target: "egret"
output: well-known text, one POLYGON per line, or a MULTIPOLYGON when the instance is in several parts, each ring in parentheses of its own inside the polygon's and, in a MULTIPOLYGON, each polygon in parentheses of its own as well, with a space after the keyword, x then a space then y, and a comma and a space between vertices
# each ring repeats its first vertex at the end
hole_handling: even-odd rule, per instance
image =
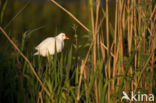
POLYGON ((49 37, 44 40, 37 46, 34 48, 38 51, 33 54, 36 55, 40 55, 44 57, 48 57, 48 55, 54 55, 55 53, 55 48, 56 46, 56 51, 57 53, 62 52, 62 51, 64 47, 64 41, 65 39, 69 39, 68 36, 67 37, 65 33, 61 33, 56 36, 54 37, 49 37))

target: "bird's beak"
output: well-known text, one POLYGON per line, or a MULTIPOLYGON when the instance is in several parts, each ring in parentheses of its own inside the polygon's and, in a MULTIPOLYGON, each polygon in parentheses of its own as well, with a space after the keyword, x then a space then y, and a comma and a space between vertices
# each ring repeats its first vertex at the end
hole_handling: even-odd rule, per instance
POLYGON ((65 35, 65 39, 69 39, 69 37, 65 35))

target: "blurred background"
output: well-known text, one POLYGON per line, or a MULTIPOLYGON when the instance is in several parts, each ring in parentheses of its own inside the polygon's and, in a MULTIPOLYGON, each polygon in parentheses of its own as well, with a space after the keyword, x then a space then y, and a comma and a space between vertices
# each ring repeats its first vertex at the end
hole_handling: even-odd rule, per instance
MULTIPOLYGON (((71 17, 48 0, 1 0, 1 9, 2 5, 6 4, 6 9, 1 13, 5 13, 3 15, 3 20, 1 20, 1 26, 5 27, 10 33, 10 35, 19 43, 23 42, 22 41, 23 33, 32 31, 33 32, 29 33, 29 38, 26 39, 26 48, 28 52, 32 54, 32 50, 34 50, 34 47, 47 37, 52 36, 56 36, 58 33, 63 32, 67 34, 71 40, 65 41, 65 48, 71 45, 74 41, 74 37, 75 31, 72 26, 77 26, 76 33, 78 36, 79 41, 79 45, 84 45, 80 49, 78 54, 83 55, 85 50, 84 51, 85 45, 83 44, 88 44, 83 42, 85 42, 89 41, 88 38, 85 38, 85 35, 88 34, 81 26, 74 21, 71 17)), ((71 11, 83 24, 90 28, 90 15, 87 15, 90 13, 90 9, 88 3, 90 1, 84 0, 55 0, 59 3, 64 7, 71 11)), ((110 13, 109 11, 110 17, 110 23, 111 21, 113 25, 114 23, 114 15, 115 3, 111 0, 110 3, 110 13)), ((0 44, 0 51, 5 50, 3 49, 8 48, 9 44, 8 46, 6 43, 7 42, 4 37, 1 37, 0 44)), ((105 3, 103 3, 102 5, 101 3, 101 7, 105 7, 105 3)), ((104 22, 103 28, 105 29, 105 24, 104 22)), ((7 54, 12 56, 12 53, 7 54)), ((89 36, 92 37, 92 35, 89 36)))

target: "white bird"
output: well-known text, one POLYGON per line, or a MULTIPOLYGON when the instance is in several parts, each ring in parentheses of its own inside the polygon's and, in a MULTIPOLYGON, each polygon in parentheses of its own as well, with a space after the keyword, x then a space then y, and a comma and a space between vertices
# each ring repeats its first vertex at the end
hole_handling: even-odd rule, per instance
POLYGON ((58 53, 62 51, 64 47, 64 40, 66 39, 70 39, 64 34, 66 33, 61 33, 59 34, 55 37, 49 37, 44 40, 37 46, 34 48, 38 51, 37 52, 33 54, 35 55, 39 55, 43 56, 54 55, 55 53, 55 46, 56 48, 56 52, 58 53), (55 44, 56 42, 56 46, 55 44))

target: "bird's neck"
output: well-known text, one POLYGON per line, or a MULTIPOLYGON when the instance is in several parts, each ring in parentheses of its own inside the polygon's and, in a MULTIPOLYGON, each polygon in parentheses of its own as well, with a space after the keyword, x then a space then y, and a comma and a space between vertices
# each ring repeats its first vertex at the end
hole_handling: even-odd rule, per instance
POLYGON ((54 38, 62 41, 63 41, 63 39, 57 36, 54 38))

